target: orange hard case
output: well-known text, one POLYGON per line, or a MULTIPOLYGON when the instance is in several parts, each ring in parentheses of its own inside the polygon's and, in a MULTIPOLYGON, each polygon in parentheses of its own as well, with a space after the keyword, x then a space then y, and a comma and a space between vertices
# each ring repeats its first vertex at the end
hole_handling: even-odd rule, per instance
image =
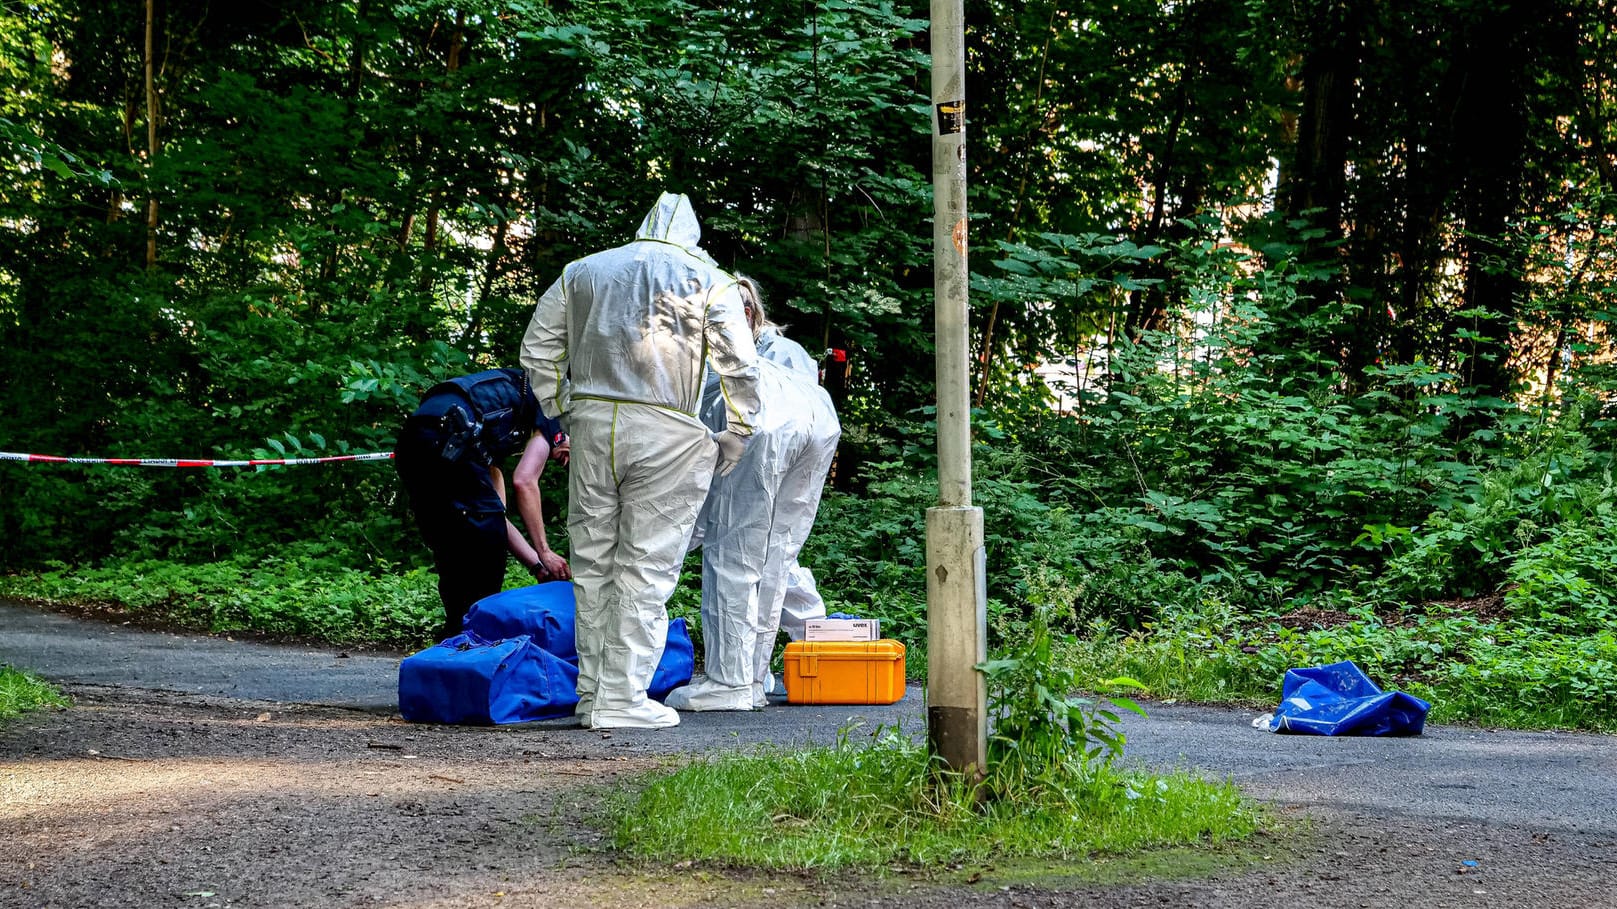
POLYGON ((784 657, 784 678, 788 704, 890 704, 902 699, 905 693, 905 647, 896 640, 882 639, 877 641, 857 642, 828 641, 822 642, 793 641, 786 646, 784 657))

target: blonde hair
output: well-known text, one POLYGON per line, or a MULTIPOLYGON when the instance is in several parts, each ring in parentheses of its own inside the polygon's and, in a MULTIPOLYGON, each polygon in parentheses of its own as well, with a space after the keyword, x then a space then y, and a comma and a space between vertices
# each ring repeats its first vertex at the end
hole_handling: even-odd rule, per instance
POLYGON ((763 303, 760 289, 756 281, 749 276, 739 274, 735 276, 744 305, 747 307, 749 324, 755 341, 763 331, 769 329, 779 330, 779 326, 769 320, 763 303))

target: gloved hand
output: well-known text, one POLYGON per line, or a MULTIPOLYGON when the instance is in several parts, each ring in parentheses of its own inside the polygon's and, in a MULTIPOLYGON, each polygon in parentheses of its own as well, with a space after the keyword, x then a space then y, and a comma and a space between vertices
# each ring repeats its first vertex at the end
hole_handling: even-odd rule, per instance
POLYGON ((729 430, 725 430, 712 436, 719 449, 719 458, 716 468, 717 476, 726 476, 736 467, 745 450, 748 439, 729 430))

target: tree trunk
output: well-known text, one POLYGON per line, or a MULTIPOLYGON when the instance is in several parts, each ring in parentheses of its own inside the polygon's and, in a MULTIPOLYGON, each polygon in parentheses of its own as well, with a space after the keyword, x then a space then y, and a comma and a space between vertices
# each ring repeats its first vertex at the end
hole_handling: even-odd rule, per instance
POLYGON ((1511 218, 1520 207, 1523 165, 1528 138, 1528 90, 1535 76, 1530 58, 1532 24, 1523 3, 1502 4, 1495 15, 1477 24, 1463 55, 1470 73, 1456 115, 1456 146, 1467 162, 1462 212, 1466 229, 1462 250, 1465 272, 1464 309, 1489 313, 1487 321, 1471 316, 1463 324, 1481 337, 1473 338, 1461 374, 1462 381, 1484 394, 1504 398, 1513 386, 1508 359, 1517 313, 1518 296, 1525 290, 1522 256, 1505 241, 1511 218))
POLYGON ((485 262, 476 297, 472 304, 467 323, 457 346, 466 350, 481 330, 483 322, 482 315, 501 271, 500 266, 507 253, 507 239, 509 232, 509 213, 513 204, 511 187, 516 175, 512 174, 503 184, 504 188, 498 201, 502 214, 497 226, 491 247, 485 262))
POLYGON ((369 0, 359 0, 356 15, 355 35, 350 60, 348 94, 350 98, 357 98, 362 84, 367 46, 369 0))
POLYGON ((1349 138, 1352 124, 1367 21, 1367 0, 1341 0, 1330 3, 1303 61, 1301 76, 1303 94, 1295 152, 1284 195, 1288 215, 1295 218, 1317 211, 1311 218, 1329 231, 1328 237, 1315 242, 1317 246, 1341 237, 1349 138))
MULTIPOLYGON (((1000 302, 996 298, 990 306, 979 347, 980 371, 974 403, 980 407, 984 404, 993 361, 994 335, 999 312, 1000 302)), ((1007 242, 1013 239, 1026 195, 1032 158, 1044 133, 1043 128, 1030 131, 1026 138, 1028 146, 1023 153, 1020 177, 1006 235, 1007 242)), ((1045 82, 1045 77, 1059 6, 1053 5, 1045 32, 1034 89, 1033 101, 1030 109, 1042 126, 1046 119, 1040 110, 1045 82)))
MULTIPOLYGON (((1293 156, 1278 192, 1289 220, 1307 221, 1325 230, 1322 236, 1304 241, 1303 261, 1312 263, 1339 256, 1344 229, 1349 149, 1369 21, 1369 0, 1329 0, 1305 49, 1300 74, 1302 96, 1293 156)), ((1348 352, 1346 368, 1349 375, 1357 375, 1375 358, 1375 338, 1385 329, 1385 321, 1373 313, 1378 330, 1366 337, 1360 332, 1334 339, 1305 337, 1303 329, 1282 329, 1275 342, 1283 348, 1324 345, 1348 352)), ((1347 276, 1340 272, 1334 276, 1310 282, 1299 288, 1296 317, 1303 318, 1342 295, 1347 276)))
POLYGON ((154 76, 154 46, 155 0, 146 0, 145 7, 144 51, 144 85, 147 119, 147 154, 146 167, 148 199, 146 219, 146 238, 145 267, 149 270, 155 267, 157 255, 158 200, 152 180, 152 172, 158 153, 158 106, 154 76))
MULTIPOLYGON (((446 191, 432 192, 426 215, 423 242, 423 251, 429 255, 434 253, 437 249, 442 204, 447 195, 446 191)), ((446 77, 457 72, 460 66, 460 59, 464 44, 464 35, 465 15, 464 11, 457 11, 454 31, 451 36, 445 69, 446 77)), ((422 291, 427 290, 430 284, 430 272, 423 271, 419 285, 422 291)))

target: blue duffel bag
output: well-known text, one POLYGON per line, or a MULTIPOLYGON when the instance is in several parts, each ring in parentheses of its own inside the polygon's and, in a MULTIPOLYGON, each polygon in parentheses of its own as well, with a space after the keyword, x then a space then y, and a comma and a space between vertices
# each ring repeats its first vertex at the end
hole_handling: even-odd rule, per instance
POLYGON ((669 622, 665 649, 648 688, 648 696, 660 702, 673 690, 689 683, 694 671, 694 646, 684 618, 676 618, 669 622))
MULTIPOLYGON (((577 666, 574 591, 570 581, 553 581, 503 591, 478 600, 468 612, 464 622, 465 632, 489 640, 526 635, 540 648, 577 666)), ((676 618, 669 622, 664 652, 648 689, 649 696, 659 702, 672 690, 689 683, 694 671, 694 644, 685 619, 676 618)))
POLYGON ((491 642, 463 633, 403 659, 399 673, 399 707, 403 719, 413 722, 482 725, 517 723, 571 716, 577 703, 577 670, 574 665, 540 648, 526 635, 491 642))
POLYGON ((543 650, 573 663, 577 661, 574 618, 575 613, 573 584, 569 581, 551 581, 500 592, 476 601, 465 616, 463 630, 488 641, 527 635, 543 650))

